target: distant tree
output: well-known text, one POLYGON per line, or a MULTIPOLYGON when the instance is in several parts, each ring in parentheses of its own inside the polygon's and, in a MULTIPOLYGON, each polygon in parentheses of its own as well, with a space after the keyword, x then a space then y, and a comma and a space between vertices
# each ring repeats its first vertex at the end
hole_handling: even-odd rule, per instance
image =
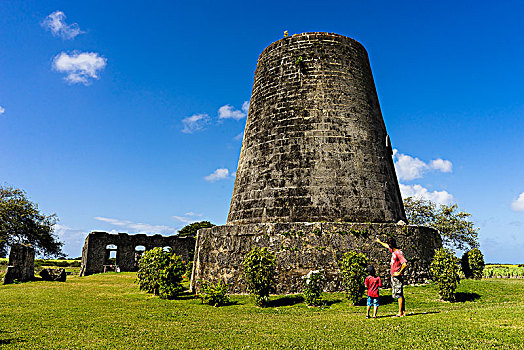
POLYGON ((197 231, 202 228, 208 228, 216 226, 216 225, 211 223, 208 221, 198 221, 200 222, 195 222, 188 225, 187 225, 180 230, 178 232, 178 236, 183 237, 196 237, 197 231))
POLYGON ((37 253, 48 257, 61 255, 63 254, 61 249, 63 245, 54 234, 54 225, 59 221, 55 213, 47 216, 39 212, 38 205, 30 201, 24 191, 10 186, 0 186, 0 256, 6 256, 9 246, 15 243, 31 244, 37 253))
POLYGON ((450 248, 455 248, 461 250, 465 250, 479 247, 478 238, 478 228, 474 227, 474 223, 469 220, 471 214, 458 210, 458 205, 454 204, 450 206, 444 205, 438 206, 431 201, 412 197, 409 197, 404 200, 404 205, 409 224, 427 226, 438 230, 441 235, 444 245, 450 248))

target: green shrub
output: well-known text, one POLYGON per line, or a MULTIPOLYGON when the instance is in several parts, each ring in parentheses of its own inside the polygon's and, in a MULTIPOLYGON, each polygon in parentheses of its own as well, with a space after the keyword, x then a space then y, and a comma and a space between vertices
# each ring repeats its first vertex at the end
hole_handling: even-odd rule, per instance
POLYGON ((203 303, 211 305, 216 307, 225 305, 229 303, 230 301, 228 293, 228 284, 219 280, 218 284, 202 280, 201 283, 201 290, 198 295, 203 303))
POLYGON ((144 252, 139 262, 139 268, 137 274, 137 282, 141 290, 158 295, 162 298, 167 299, 172 298, 184 290, 181 284, 183 275, 185 270, 185 267, 180 256, 175 255, 170 252, 165 252, 162 248, 158 247, 144 252))
POLYGON ((323 303, 322 299, 322 295, 323 287, 325 280, 324 272, 321 270, 312 270, 306 275, 302 277, 303 290, 304 300, 307 305, 312 306, 319 306, 323 303))
POLYGON ((276 259, 273 253, 271 253, 265 246, 264 248, 254 247, 250 252, 246 254, 242 263, 243 267, 243 277, 247 286, 249 293, 254 296, 255 304, 259 306, 265 306, 269 300, 269 295, 273 288, 275 281, 275 276, 276 259))
POLYGON ((344 254, 342 258, 339 262, 340 271, 348 300, 354 305, 359 302, 365 290, 364 283, 366 275, 367 259, 365 254, 351 251, 344 254))
POLYGON ((74 261, 72 262, 71 262, 70 266, 73 267, 81 267, 81 262, 79 261, 74 261))
POLYGON ((472 278, 476 279, 480 279, 482 278, 485 265, 483 254, 481 252, 478 248, 474 248, 467 253, 469 263, 469 267, 471 271, 472 277, 472 278))
POLYGON ((456 258, 451 250, 446 248, 442 248, 435 250, 435 254, 430 267, 430 273, 439 290, 440 299, 451 301, 455 301, 455 291, 460 280, 459 271, 460 270, 456 258))

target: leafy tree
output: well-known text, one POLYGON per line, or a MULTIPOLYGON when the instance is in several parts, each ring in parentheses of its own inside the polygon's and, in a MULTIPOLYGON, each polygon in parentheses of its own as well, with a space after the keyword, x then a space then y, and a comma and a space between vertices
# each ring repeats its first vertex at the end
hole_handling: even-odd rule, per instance
POLYGON ((485 265, 483 253, 477 248, 473 249, 464 253, 461 260, 462 267, 462 271, 463 271, 466 278, 482 279, 484 269, 485 265))
POLYGON ((254 247, 251 251, 246 254, 242 263, 243 267, 243 276, 247 286, 249 293, 253 295, 255 300, 255 304, 259 306, 265 306, 269 300, 269 295, 273 288, 275 281, 276 258, 273 253, 266 248, 254 247))
POLYGON ((35 249, 36 253, 46 256, 57 256, 63 254, 61 249, 63 245, 54 234, 54 225, 59 221, 55 213, 47 216, 39 212, 38 205, 30 201, 24 191, 10 186, 0 186, 0 256, 6 256, 8 247, 16 243, 31 244, 35 249))
POLYGON ((346 295, 349 301, 355 306, 360 300, 365 290, 364 283, 366 275, 367 259, 365 254, 352 251, 343 254, 342 259, 338 262, 342 278, 343 284, 346 290, 346 295))
POLYGON ((183 237, 196 237, 197 231, 202 228, 208 228, 216 226, 216 225, 211 223, 208 221, 198 221, 200 222, 195 222, 188 225, 187 225, 180 230, 178 232, 178 236, 183 237))
POLYGON ((455 291, 460 280, 459 272, 460 270, 458 260, 450 249, 444 248, 435 250, 435 254, 430 266, 430 273, 439 290, 439 294, 442 300, 455 301, 455 291))
POLYGON ((162 298, 167 299, 171 299, 184 290, 181 284, 185 270, 185 266, 182 261, 181 257, 169 252, 164 251, 161 247, 157 247, 144 252, 139 262, 139 268, 137 274, 137 282, 141 290, 158 295, 162 298))
POLYGON ((412 197, 409 197, 404 200, 404 205, 409 224, 427 226, 438 230, 441 235, 444 245, 450 248, 455 248, 461 250, 478 247, 478 228, 474 227, 474 223, 469 220, 471 214, 458 210, 458 205, 454 204, 450 206, 444 205, 438 206, 431 201, 412 197))

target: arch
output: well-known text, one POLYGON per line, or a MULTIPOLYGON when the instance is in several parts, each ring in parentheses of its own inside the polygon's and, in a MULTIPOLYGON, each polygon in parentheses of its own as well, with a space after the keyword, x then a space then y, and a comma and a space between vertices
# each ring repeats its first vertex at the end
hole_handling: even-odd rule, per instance
POLYGON ((171 246, 165 246, 162 248, 164 252, 169 252, 170 254, 173 250, 171 246))
POLYGON ((139 245, 135 246, 135 252, 141 252, 143 253, 146 249, 146 247, 142 245, 139 245))

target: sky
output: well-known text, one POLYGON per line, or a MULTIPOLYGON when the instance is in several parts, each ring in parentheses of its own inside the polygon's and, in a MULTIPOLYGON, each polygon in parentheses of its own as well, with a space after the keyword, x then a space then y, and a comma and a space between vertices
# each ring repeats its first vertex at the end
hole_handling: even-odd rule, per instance
POLYGON ((45 214, 56 213, 60 220, 55 230, 68 257, 80 256, 84 239, 90 231, 174 234, 189 222, 207 220, 219 225, 226 223, 257 60, 264 48, 283 37, 284 30, 291 34, 316 31, 332 32, 356 39, 367 49, 386 126, 395 150, 394 158, 403 196, 415 195, 444 204, 456 203, 468 213, 479 230, 480 246, 488 263, 524 263, 524 28, 522 24, 523 2, 519 1, 402 1, 266 1, 262 2, 162 1, 0 1, 0 183, 22 188, 45 214))

